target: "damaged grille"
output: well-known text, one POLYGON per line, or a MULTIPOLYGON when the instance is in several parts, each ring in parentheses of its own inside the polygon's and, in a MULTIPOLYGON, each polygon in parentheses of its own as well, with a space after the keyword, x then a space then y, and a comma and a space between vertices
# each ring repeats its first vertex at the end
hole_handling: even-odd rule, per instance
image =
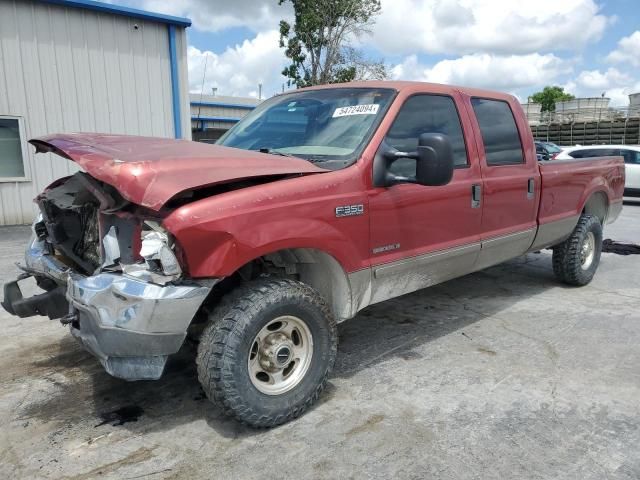
POLYGON ((45 231, 41 228, 35 230, 45 234, 47 242, 53 246, 57 251, 77 265, 86 273, 92 273, 100 264, 100 239, 98 217, 99 200, 86 189, 86 182, 81 181, 81 176, 86 174, 78 173, 56 186, 47 190, 37 198, 38 203, 43 216, 45 231))
POLYGON ((98 219, 98 215, 96 207, 89 204, 82 207, 79 213, 79 217, 82 230, 80 237, 74 248, 74 253, 87 262, 89 262, 92 266, 96 266, 100 264, 100 253, 99 249, 100 245, 98 219))
POLYGON ((44 241, 49 253, 56 255, 63 262, 85 274, 92 275, 101 269, 120 270, 122 265, 136 265, 140 267, 147 264, 141 256, 142 229, 143 224, 154 225, 156 230, 163 231, 159 225, 162 217, 154 216, 148 210, 126 201, 111 185, 100 182, 83 172, 79 172, 74 175, 57 181, 36 198, 44 219, 35 225, 35 232, 39 239, 44 241))

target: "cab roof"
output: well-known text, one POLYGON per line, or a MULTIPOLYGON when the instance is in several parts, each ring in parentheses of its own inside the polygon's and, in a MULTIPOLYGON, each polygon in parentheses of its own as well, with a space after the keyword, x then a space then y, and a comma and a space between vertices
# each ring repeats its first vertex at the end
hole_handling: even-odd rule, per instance
POLYGON ((430 92, 444 94, 450 94, 454 92, 459 92, 472 97, 479 97, 503 100, 508 101, 517 101, 517 98, 512 95, 507 93, 483 89, 468 87, 435 83, 412 81, 403 81, 395 80, 391 81, 383 80, 372 80, 370 81, 358 81, 343 83, 328 84, 302 88, 298 91, 333 88, 382 88, 393 89, 399 92, 407 90, 414 92, 430 92))

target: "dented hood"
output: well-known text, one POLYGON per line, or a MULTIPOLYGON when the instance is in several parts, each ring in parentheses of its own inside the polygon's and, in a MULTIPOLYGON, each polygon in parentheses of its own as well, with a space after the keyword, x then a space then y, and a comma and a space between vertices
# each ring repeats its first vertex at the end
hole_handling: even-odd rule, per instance
POLYGON ((33 139, 28 142, 36 147, 37 152, 52 152, 76 162, 91 176, 116 188, 126 200, 159 211, 167 201, 178 194, 188 190, 250 178, 327 172, 304 160, 184 140, 118 135, 73 133, 75 134, 57 134, 33 139))

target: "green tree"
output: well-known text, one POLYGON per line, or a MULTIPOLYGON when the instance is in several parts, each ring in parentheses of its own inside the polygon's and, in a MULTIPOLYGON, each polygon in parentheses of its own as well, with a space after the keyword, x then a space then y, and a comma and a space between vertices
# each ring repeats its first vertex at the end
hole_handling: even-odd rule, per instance
POLYGON ((535 93, 529 97, 533 102, 542 104, 541 111, 546 112, 551 112, 555 111, 555 102, 560 101, 571 100, 576 97, 571 94, 565 92, 563 88, 559 86, 545 86, 542 91, 535 93))
POLYGON ((364 79, 386 79, 386 69, 382 60, 374 61, 366 58, 362 52, 352 46, 351 42, 370 32, 374 17, 380 12, 380 0, 279 0, 279 4, 290 2, 294 9, 294 21, 292 25, 283 19, 280 23, 280 46, 285 48, 285 54, 292 61, 281 73, 288 78, 288 84, 300 87, 328 83, 345 82, 364 79))

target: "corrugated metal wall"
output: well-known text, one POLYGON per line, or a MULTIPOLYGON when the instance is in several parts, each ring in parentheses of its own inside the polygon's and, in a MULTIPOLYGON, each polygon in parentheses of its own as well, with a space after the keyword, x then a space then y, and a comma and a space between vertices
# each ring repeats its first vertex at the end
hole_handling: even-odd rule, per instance
MULTIPOLYGON (((170 137, 174 136, 167 24, 80 9, 18 0, 0 0, 0 115, 23 116, 26 139, 51 133, 84 131, 170 137)), ((76 171, 73 163, 50 154, 34 156, 34 148, 29 146, 25 155, 25 167, 29 181, 8 183, 0 181, 0 225, 30 223, 35 212, 32 200, 43 188, 55 179, 76 171)), ((179 65, 183 138, 191 139, 188 91, 185 28, 177 28, 177 46, 179 65)))
POLYGON ((214 117, 241 118, 251 111, 250 109, 231 106, 221 106, 197 105, 191 105, 191 113, 192 117, 214 117))

